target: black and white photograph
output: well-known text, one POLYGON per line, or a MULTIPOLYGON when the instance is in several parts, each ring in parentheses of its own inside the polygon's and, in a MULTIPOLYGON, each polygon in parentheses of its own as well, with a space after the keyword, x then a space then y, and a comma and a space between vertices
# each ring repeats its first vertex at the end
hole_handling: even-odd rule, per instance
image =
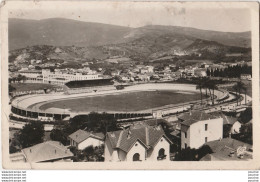
MULTIPOLYGON (((158 166, 173 169, 180 163, 192 161, 197 163, 232 162, 253 162, 255 151, 253 138, 253 126, 258 120, 253 119, 253 87, 254 83, 253 64, 253 41, 252 16, 253 4, 247 3, 220 4, 196 3, 131 2, 91 2, 70 8, 65 3, 63 8, 47 7, 39 2, 30 7, 8 9, 6 22, 8 43, 6 61, 6 81, 1 83, 9 90, 3 98, 7 100, 4 115, 6 125, 5 132, 9 142, 2 145, 8 151, 7 162, 14 167, 24 164, 41 164, 74 166, 75 164, 86 165, 90 168, 92 164, 105 164, 107 170, 110 164, 116 165, 123 163, 132 166, 152 163, 154 168, 158 166)), ((224 168, 227 163, 219 163, 224 168)))

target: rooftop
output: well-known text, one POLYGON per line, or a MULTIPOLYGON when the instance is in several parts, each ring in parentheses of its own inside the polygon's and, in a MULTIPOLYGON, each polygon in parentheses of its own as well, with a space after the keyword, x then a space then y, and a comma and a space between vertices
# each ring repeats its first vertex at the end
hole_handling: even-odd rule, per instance
POLYGON ((252 159, 252 152, 251 152, 248 150, 252 148, 252 145, 246 143, 230 138, 224 138, 224 139, 213 141, 205 143, 205 145, 207 145, 211 148, 213 152, 212 154, 208 154, 201 159, 203 161, 218 161, 237 160, 248 160, 252 159), (246 147, 246 150, 243 159, 238 158, 237 153, 239 147, 246 147), (232 152, 234 152, 234 156, 230 156, 231 151, 232 152))
POLYGON ((150 126, 138 124, 138 125, 131 126, 129 129, 120 130, 112 132, 107 132, 107 136, 110 142, 111 142, 112 148, 117 148, 127 152, 131 149, 135 142, 138 141, 143 144, 145 148, 149 149, 155 146, 159 140, 163 137, 165 137, 171 144, 171 141, 166 137, 164 132, 161 126, 150 126))
POLYGON ((43 143, 42 143, 23 149, 22 151, 24 155, 26 163, 27 162, 34 163, 48 161, 65 158, 72 157, 73 155, 64 145, 59 142, 55 141, 48 141, 43 143))
POLYGON ((102 133, 95 133, 89 132, 82 130, 78 129, 80 130, 78 130, 70 135, 68 137, 75 141, 75 142, 80 143, 90 137, 95 138, 100 140, 104 140, 104 134, 102 133))
POLYGON ((203 112, 205 111, 190 111, 192 112, 181 114, 183 115, 178 116, 178 120, 179 119, 183 121, 181 124, 183 124, 189 126, 197 122, 207 120, 219 118, 221 118, 216 116, 203 112))
POLYGON ((217 116, 215 117, 219 117, 223 118, 223 124, 227 124, 232 125, 236 122, 238 121, 238 119, 234 117, 228 116, 227 116, 221 112, 214 112, 216 113, 212 113, 210 114, 217 116))
POLYGON ((106 79, 101 79, 85 80, 71 81, 65 84, 67 87, 72 88, 90 87, 101 86, 113 85, 112 79, 110 78, 104 78, 106 79))

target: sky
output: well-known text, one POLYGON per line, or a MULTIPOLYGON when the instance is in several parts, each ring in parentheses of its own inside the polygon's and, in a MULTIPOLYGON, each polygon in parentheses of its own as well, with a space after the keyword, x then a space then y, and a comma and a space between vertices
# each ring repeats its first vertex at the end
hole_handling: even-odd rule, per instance
POLYGON ((207 30, 211 30, 227 32, 239 32, 250 31, 251 24, 250 21, 250 13, 249 9, 244 8, 226 8, 220 7, 202 8, 198 7, 194 8, 190 7, 188 8, 184 6, 180 7, 159 5, 153 6, 137 6, 136 3, 129 5, 116 4, 110 5, 101 4, 98 6, 92 6, 92 5, 84 7, 62 9, 58 8, 40 9, 25 9, 13 10, 9 12, 9 18, 14 18, 33 19, 38 20, 50 18, 65 18, 88 22, 94 22, 133 27, 139 27, 147 25, 162 25, 179 26, 190 27, 207 30))

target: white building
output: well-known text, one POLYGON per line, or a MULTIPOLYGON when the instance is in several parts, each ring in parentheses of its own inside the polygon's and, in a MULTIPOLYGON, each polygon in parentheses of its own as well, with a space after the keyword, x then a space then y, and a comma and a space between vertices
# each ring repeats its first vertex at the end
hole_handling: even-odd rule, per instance
POLYGON ((170 147, 171 141, 167 137, 164 132, 161 126, 148 126, 139 124, 129 127, 131 128, 112 132, 108 132, 105 142, 105 162, 110 161, 114 162, 119 161, 125 161, 129 162, 134 161, 150 161, 165 160, 170 161, 170 147))
POLYGON ((25 162, 32 163, 51 162, 73 162, 72 160, 73 154, 69 149, 59 142, 57 141, 45 141, 47 142, 40 143, 30 147, 22 149, 21 152, 10 154, 10 161, 15 162, 25 162))
POLYGON ((194 75, 198 77, 206 77, 207 75, 206 69, 203 69, 199 68, 194 70, 194 75))
POLYGON ((183 149, 188 148, 188 147, 197 149, 197 148, 201 147, 204 143, 216 140, 223 138, 223 118, 208 114, 202 111, 192 111, 194 112, 186 113, 178 117, 182 122, 181 123, 181 148, 183 149))
POLYGON ((42 70, 43 79, 43 83, 48 83, 62 85, 70 81, 82 80, 86 80, 101 79, 98 77, 100 76, 96 74, 90 75, 84 75, 81 73, 77 73, 73 74, 63 73, 59 71, 52 72, 49 70, 42 70))
POLYGON ((42 76, 42 71, 40 70, 22 70, 18 72, 19 74, 26 77, 26 81, 29 82, 34 82, 41 83, 43 81, 42 76))
POLYGON ((68 136, 68 138, 70 141, 70 145, 75 147, 79 150, 83 150, 88 147, 91 146, 95 147, 100 146, 103 144, 104 144, 104 134, 102 133, 95 133, 89 132, 82 130, 77 130, 77 131, 68 136))
POLYGON ((146 66, 146 67, 148 71, 148 73, 153 73, 154 71, 154 67, 152 66, 146 66))
POLYGON ((252 78, 250 74, 241 74, 240 78, 243 79, 251 80, 250 79, 252 78))

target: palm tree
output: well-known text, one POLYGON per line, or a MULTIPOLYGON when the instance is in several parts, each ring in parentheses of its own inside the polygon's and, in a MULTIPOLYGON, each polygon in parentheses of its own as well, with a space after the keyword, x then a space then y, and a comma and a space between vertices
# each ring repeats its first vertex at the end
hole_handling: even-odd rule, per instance
POLYGON ((204 78, 206 77, 202 78, 202 89, 206 90, 205 91, 206 99, 208 105, 208 91, 207 93, 208 89, 208 86, 209 78, 204 78))
POLYGON ((196 86, 197 87, 195 88, 200 90, 201 100, 201 106, 202 104, 202 91, 203 83, 201 79, 199 80, 198 81, 196 86))
POLYGON ((245 106, 247 101, 246 95, 247 97, 246 93, 247 95, 247 87, 245 85, 244 89, 245 93, 244 92, 245 96, 245 106))
MULTIPOLYGON (((246 89, 245 85, 242 81, 238 81, 240 82, 237 82, 238 92, 239 90, 239 97, 241 93, 241 90, 245 90, 246 89)), ((240 106, 241 104, 241 99, 240 101, 240 106)))
MULTIPOLYGON (((238 96, 238 87, 236 83, 233 87, 233 88, 236 92, 236 96, 238 96)), ((237 105, 238 107, 238 102, 239 98, 237 98, 237 105)))
POLYGON ((215 97, 214 92, 218 87, 217 88, 216 83, 214 80, 210 80, 207 82, 207 86, 210 92, 210 93, 211 98, 213 106, 214 104, 214 99, 215 101, 214 95, 215 97), (210 89, 211 91, 212 89, 212 95, 211 93, 210 89))

